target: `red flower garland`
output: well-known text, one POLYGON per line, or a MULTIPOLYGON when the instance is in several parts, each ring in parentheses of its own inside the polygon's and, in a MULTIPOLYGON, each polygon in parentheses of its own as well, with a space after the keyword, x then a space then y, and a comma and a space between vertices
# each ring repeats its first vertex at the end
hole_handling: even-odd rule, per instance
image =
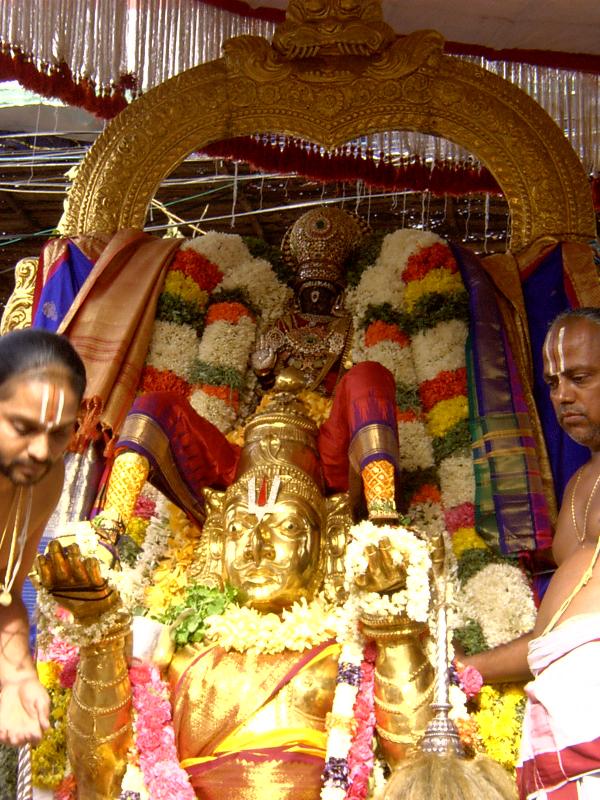
POLYGON ((410 505, 420 504, 428 502, 439 504, 441 503, 441 494, 439 488, 431 484, 423 484, 414 494, 411 499, 410 505))
POLYGON ((459 528, 475 528, 475 505, 470 502, 466 502, 460 505, 444 510, 444 515, 446 527, 449 533, 454 534, 459 528))
POLYGON ((138 393, 143 394, 150 392, 172 392, 182 397, 188 398, 192 390, 191 385, 185 380, 169 370, 160 370, 150 365, 145 365, 142 371, 138 393))
POLYGON ((206 395, 218 398, 222 400, 233 407, 236 413, 239 407, 239 391, 226 384, 225 385, 203 384, 198 384, 194 389, 203 391, 206 395))
POLYGON ((432 270, 442 268, 446 269, 451 273, 455 273, 459 270, 456 262, 448 246, 438 242, 411 255, 408 260, 407 265, 402 274, 402 278, 406 282, 419 280, 423 278, 432 270))
POLYGON ((176 254, 169 268, 171 270, 179 271, 193 279, 201 289, 211 293, 223 279, 223 274, 219 268, 211 261, 192 249, 179 249, 176 254))
POLYGON ((425 412, 429 412, 439 401, 450 399, 459 396, 465 396, 467 393, 467 375, 466 368, 460 368, 453 371, 442 371, 435 378, 423 382, 419 387, 419 396, 425 412))

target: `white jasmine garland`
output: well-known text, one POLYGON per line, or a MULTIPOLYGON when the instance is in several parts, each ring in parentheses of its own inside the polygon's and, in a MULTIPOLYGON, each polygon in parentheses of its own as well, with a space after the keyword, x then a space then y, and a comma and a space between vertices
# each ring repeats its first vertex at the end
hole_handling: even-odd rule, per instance
POLYGON ((475 495, 475 483, 472 461, 470 454, 454 454, 443 460, 439 466, 440 485, 444 507, 447 509, 467 503, 473 503, 475 495))
POLYGON ((531 630, 534 626, 536 614, 535 605, 531 590, 523 573, 519 567, 508 563, 498 563, 487 565, 465 582, 457 599, 460 612, 464 620, 472 619, 479 623, 490 648, 508 642, 531 630))
POLYGON ((402 470, 411 471, 433 467, 435 462, 432 443, 424 423, 418 420, 406 421, 401 420, 398 424, 399 452, 399 465, 402 470))
POLYGON ((224 290, 235 289, 243 289, 248 296, 253 306, 260 309, 263 322, 266 325, 272 324, 277 318, 281 316, 292 297, 291 289, 279 281, 270 264, 267 260, 251 257, 248 252, 248 257, 239 263, 236 268, 226 275, 220 287, 224 290))
POLYGON ((430 602, 429 580, 431 565, 431 560, 427 543, 417 536, 412 530, 402 527, 377 526, 367 520, 353 526, 350 531, 351 540, 346 551, 346 569, 345 580, 348 588, 356 594, 361 612, 371 616, 406 615, 415 622, 427 622, 430 602), (365 551, 368 544, 378 546, 383 537, 389 538, 391 545, 391 556, 394 564, 405 569, 406 573, 405 588, 399 590, 390 595, 363 591, 356 587, 355 580, 357 576, 367 574, 368 560, 365 551))
POLYGON ((346 306, 358 320, 362 320, 369 305, 377 306, 386 303, 390 304, 395 308, 401 308, 404 289, 404 285, 397 270, 392 270, 386 265, 375 265, 365 270, 362 275, 358 286, 348 292, 346 296, 346 306))
POLYGON ((256 325, 249 317, 243 316, 234 324, 219 319, 205 328, 200 342, 198 346, 197 355, 200 360, 219 367, 229 367, 234 369, 243 376, 248 366, 248 358, 254 344, 256 325))
POLYGON ((274 613, 265 614, 255 609, 245 606, 229 605, 223 614, 208 617, 205 622, 207 630, 206 641, 215 641, 226 650, 234 650, 240 652, 252 650, 267 654, 281 653, 285 650, 302 651, 335 637, 337 622, 338 610, 330 605, 320 594, 309 603, 304 598, 297 602, 289 609, 284 609, 281 616, 274 613))
POLYGON ((234 408, 219 397, 212 396, 207 394, 201 390, 196 390, 191 395, 189 399, 190 404, 199 415, 205 418, 209 421, 223 433, 227 433, 234 427, 236 416, 234 408))
POLYGON ((146 361, 147 364, 159 370, 169 370, 188 382, 190 369, 198 344, 198 340, 195 329, 191 326, 186 324, 180 324, 157 319, 154 324, 152 337, 146 361))
POLYGON ((411 504, 408 512, 412 522, 417 529, 425 531, 430 536, 442 533, 445 529, 445 522, 442 508, 439 503, 428 501, 411 504))
POLYGON ((248 248, 238 234, 231 234, 209 231, 205 235, 186 240, 181 246, 181 250, 190 249, 202 255, 216 265, 223 272, 225 277, 237 269, 238 265, 251 258, 248 248))
POLYGON ((465 346, 468 333, 467 325, 462 320, 450 320, 439 323, 432 328, 417 332, 413 337, 411 341, 417 376, 419 383, 434 379, 441 371, 452 371, 465 367, 465 346))
POLYGON ((391 270, 395 270, 396 274, 400 277, 407 265, 410 257, 420 251, 437 243, 446 244, 444 240, 435 233, 414 228, 403 228, 392 232, 384 237, 380 253, 376 263, 386 266, 391 270))
POLYGON ((59 603, 41 586, 37 595, 37 623, 38 643, 40 648, 44 649, 49 646, 53 639, 61 639, 69 644, 79 647, 97 644, 112 633, 127 619, 126 612, 120 607, 102 615, 98 622, 87 624, 78 623, 70 617, 66 620, 59 603))
POLYGON ((387 368, 392 374, 396 382, 408 386, 417 386, 417 381, 413 355, 409 346, 402 347, 398 342, 387 340, 382 340, 371 346, 367 347, 364 343, 364 331, 360 330, 355 336, 352 357, 355 363, 366 360, 377 361, 387 368))

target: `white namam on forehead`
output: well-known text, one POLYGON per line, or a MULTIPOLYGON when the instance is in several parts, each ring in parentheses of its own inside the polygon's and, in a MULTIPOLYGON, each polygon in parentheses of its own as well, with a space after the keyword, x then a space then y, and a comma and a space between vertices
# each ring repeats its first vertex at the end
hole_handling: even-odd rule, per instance
POLYGON ((60 426, 64 409, 65 401, 65 393, 64 388, 45 381, 43 384, 39 422, 47 430, 60 426))
POLYGON ((565 372, 564 344, 565 326, 561 325, 557 333, 555 329, 551 329, 546 338, 544 346, 544 353, 548 369, 548 376, 556 376, 565 372))

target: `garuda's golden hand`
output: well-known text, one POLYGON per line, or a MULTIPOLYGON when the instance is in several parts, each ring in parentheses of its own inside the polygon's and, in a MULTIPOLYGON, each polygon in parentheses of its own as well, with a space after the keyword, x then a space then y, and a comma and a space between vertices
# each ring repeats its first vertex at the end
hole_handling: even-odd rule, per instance
POLYGON ((58 603, 72 613, 76 620, 87 622, 116 607, 120 599, 118 593, 110 587, 106 579, 102 576, 99 561, 93 557, 83 558, 78 545, 73 544, 63 547, 58 540, 53 540, 49 545, 45 555, 37 555, 35 562, 35 570, 42 586, 56 599, 58 603))
POLYGON ((356 576, 355 581, 360 588, 366 591, 381 593, 397 591, 405 586, 406 576, 406 571, 403 565, 398 565, 393 563, 391 543, 388 537, 382 537, 377 545, 369 545, 364 549, 368 560, 368 567, 364 574, 356 576))

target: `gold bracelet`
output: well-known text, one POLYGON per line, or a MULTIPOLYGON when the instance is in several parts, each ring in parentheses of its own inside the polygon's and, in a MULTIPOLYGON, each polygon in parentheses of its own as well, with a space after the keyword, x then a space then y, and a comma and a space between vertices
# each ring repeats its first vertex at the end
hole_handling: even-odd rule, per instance
POLYGON ((132 729, 132 724, 128 722, 116 731, 103 737, 99 737, 95 734, 91 734, 85 733, 77 728, 73 723, 71 718, 69 718, 69 732, 79 738, 95 742, 97 744, 102 744, 114 740, 123 734, 132 729))
POLYGON ((124 680, 122 679, 128 678, 128 673, 125 671, 115 679, 111 681, 103 681, 99 679, 95 679, 89 678, 81 674, 78 675, 79 679, 84 683, 90 686, 102 688, 108 688, 116 686, 124 680))
MULTIPOLYGON (((381 674, 376 668, 375 670, 375 680, 380 683, 388 685, 398 690, 398 680, 390 678, 381 674)), ((408 676, 408 681, 412 681, 417 678, 426 667, 431 666, 430 662, 424 660, 416 670, 408 676)), ((406 679, 402 682, 405 683, 406 679)))
POLYGON ((113 713, 121 709, 126 705, 131 702, 131 696, 127 696, 124 700, 117 704, 110 707, 102 707, 100 708, 87 705, 81 701, 77 694, 73 692, 72 697, 74 702, 81 710, 85 711, 93 716, 101 716, 113 713))
POLYGON ((394 743, 403 744, 412 743, 412 742, 409 736, 407 739, 407 735, 402 736, 385 730, 378 725, 376 725, 376 730, 383 740, 384 739, 394 743))
POLYGON ((378 698, 375 694, 374 699, 375 704, 384 711, 392 713, 398 713, 402 712, 405 708, 405 706, 401 704, 390 703, 378 698))

